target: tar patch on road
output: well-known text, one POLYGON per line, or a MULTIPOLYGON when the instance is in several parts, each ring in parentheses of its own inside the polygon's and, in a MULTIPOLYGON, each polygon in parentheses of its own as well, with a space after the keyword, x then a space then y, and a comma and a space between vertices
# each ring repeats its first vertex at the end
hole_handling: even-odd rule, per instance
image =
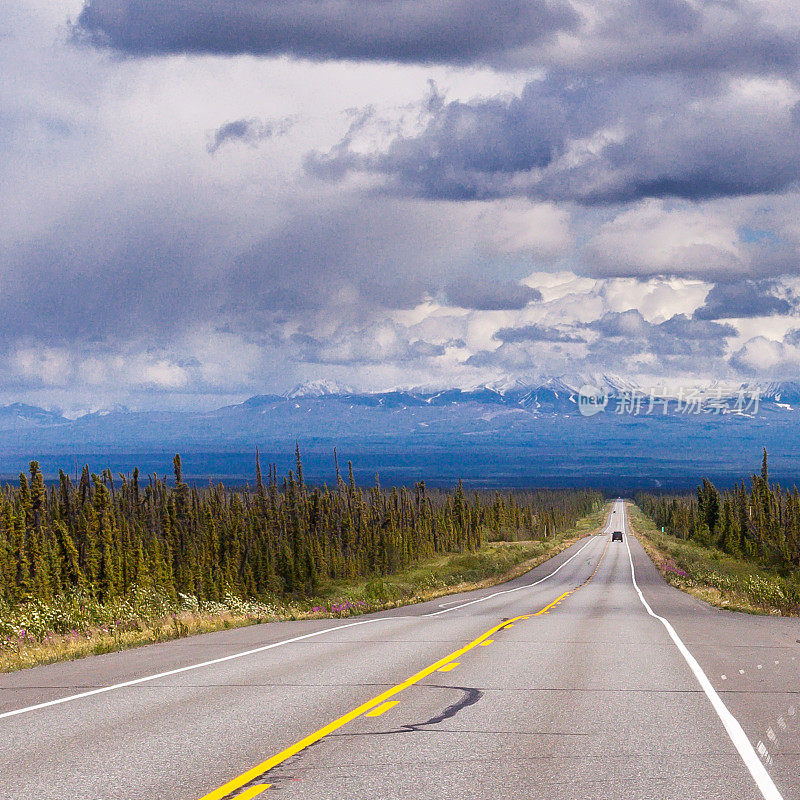
POLYGON ((281 768, 287 768, 296 767, 304 755, 325 741, 324 739, 385 736, 418 732, 434 732, 431 727, 453 718, 464 709, 476 704, 483 698, 485 692, 473 687, 468 687, 437 685, 426 685, 419 688, 428 688, 458 691, 462 693, 460 699, 446 707, 443 711, 423 722, 405 724, 395 729, 347 733, 334 733, 314 743, 270 772, 274 788, 280 788, 280 783, 302 780, 297 774, 283 773, 281 768))
POLYGON ((426 726, 435 725, 452 718, 462 710, 477 703, 485 694, 476 688, 449 686, 439 686, 433 685, 427 688, 453 689, 462 691, 464 696, 456 702, 447 707, 442 713, 431 718, 425 722, 416 724, 403 725, 402 729, 413 731, 424 729, 426 726))
POLYGON ((428 730, 432 726, 453 718, 462 710, 479 702, 484 697, 484 692, 474 687, 465 687, 428 684, 419 688, 427 688, 459 691, 463 694, 457 701, 446 707, 443 711, 423 722, 404 724, 395 729, 357 733, 342 733, 332 734, 326 738, 369 736, 380 736, 418 732, 428 730))

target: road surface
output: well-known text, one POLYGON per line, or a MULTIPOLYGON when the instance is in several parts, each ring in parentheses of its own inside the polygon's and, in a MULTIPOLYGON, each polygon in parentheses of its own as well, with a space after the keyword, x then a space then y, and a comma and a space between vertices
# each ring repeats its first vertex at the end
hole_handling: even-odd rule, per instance
POLYGON ((623 502, 616 501, 603 534, 588 537, 525 576, 503 586, 359 618, 279 623, 227 631, 0 676, 0 799, 17 800, 213 800, 278 795, 291 800, 361 799, 468 800, 505 799, 750 800, 800 797, 800 625, 796 619, 753 617, 714 609, 665 584, 635 538, 629 535, 623 502), (624 542, 610 542, 614 529, 625 530, 624 542))

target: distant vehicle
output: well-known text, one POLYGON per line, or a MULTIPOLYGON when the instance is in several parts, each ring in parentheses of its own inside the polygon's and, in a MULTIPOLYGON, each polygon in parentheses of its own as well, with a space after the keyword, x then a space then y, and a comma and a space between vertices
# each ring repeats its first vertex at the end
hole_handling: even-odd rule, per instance
POLYGON ((614 531, 612 534, 612 541, 623 541, 623 535, 622 531, 614 531))

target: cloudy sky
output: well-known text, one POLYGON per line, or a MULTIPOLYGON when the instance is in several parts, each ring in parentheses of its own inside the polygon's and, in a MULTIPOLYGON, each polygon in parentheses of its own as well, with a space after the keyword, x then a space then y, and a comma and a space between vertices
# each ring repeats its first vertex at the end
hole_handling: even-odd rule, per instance
POLYGON ((795 0, 97 0, 0 0, 0 211, 0 401, 22 400, 75 413, 121 403, 137 408, 208 408, 320 378, 367 390, 397 386, 469 386, 485 382, 612 373, 646 383, 787 379, 800 374, 800 23, 795 0))

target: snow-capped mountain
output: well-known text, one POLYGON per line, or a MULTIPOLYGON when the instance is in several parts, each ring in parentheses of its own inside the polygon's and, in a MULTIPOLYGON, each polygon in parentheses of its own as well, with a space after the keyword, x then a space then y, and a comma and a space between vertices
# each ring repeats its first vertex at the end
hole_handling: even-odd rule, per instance
POLYGON ((66 424, 70 421, 58 412, 50 411, 22 403, 14 403, 0 408, 0 429, 34 428, 66 424))
MULTIPOLYGON (((452 420, 454 414, 463 421, 480 418, 480 407, 500 407, 507 410, 524 410, 530 415, 574 415, 578 413, 577 398, 583 386, 594 386, 614 399, 635 391, 647 397, 653 390, 610 375, 593 375, 568 381, 558 378, 550 378, 536 384, 523 383, 518 380, 501 381, 465 388, 448 388, 435 390, 424 388, 396 389, 374 392, 360 392, 330 381, 312 381, 302 384, 284 395, 270 394, 256 395, 236 404, 205 412, 132 411, 125 406, 117 405, 84 414, 71 421, 58 412, 20 403, 0 407, 0 427, 49 428, 86 431, 94 426, 135 424, 144 426, 151 420, 160 425, 192 427, 198 420, 213 421, 224 427, 228 423, 235 427, 226 430, 226 435, 236 435, 235 426, 250 415, 261 418, 268 412, 273 433, 279 433, 282 421, 287 423, 298 411, 303 416, 313 409, 315 418, 307 423, 321 428, 342 422, 342 417, 369 414, 377 421, 381 411, 392 411, 396 418, 398 410, 428 409, 429 422, 445 415, 452 420), (369 413, 357 409, 375 409, 369 413)), ((800 409, 800 382, 775 382, 760 388, 760 409, 771 413, 800 409)), ((753 392, 756 388, 746 384, 722 387, 710 383, 697 389, 702 395, 735 398, 740 391, 753 392)), ((675 398, 675 391, 661 391, 659 396, 675 398)), ((294 436, 296 432, 286 429, 285 434, 294 436)), ((259 418, 259 425, 268 424, 259 418)))
MULTIPOLYGON (((334 446, 354 462, 363 480, 371 481, 377 471, 398 481, 425 480, 446 482, 463 477, 478 484, 557 485, 581 483, 619 487, 689 485, 704 475, 722 475, 727 480, 744 476, 759 465, 762 446, 774 453, 773 470, 784 483, 800 482, 800 438, 796 433, 800 419, 800 382, 775 383, 763 388, 758 405, 742 413, 648 413, 646 404, 637 413, 612 411, 613 403, 635 390, 646 395, 650 391, 608 374, 568 380, 553 378, 533 383, 503 381, 468 388, 400 389, 365 393, 327 382, 308 383, 284 395, 256 395, 242 402, 205 412, 130 411, 120 406, 69 420, 58 413, 17 403, 0 409, 0 473, 15 473, 36 456, 52 470, 86 460, 123 471, 135 466, 169 472, 173 453, 195 454, 185 460, 187 474, 250 478, 256 446, 269 459, 279 460, 293 453, 296 440, 309 458, 308 475, 327 479, 334 446), (602 413, 587 417, 581 413, 579 391, 585 383, 611 398, 602 413)), ((735 399, 739 391, 753 388, 707 384, 701 393, 704 397, 735 399)))
POLYGON ((320 397, 328 395, 336 395, 351 394, 354 392, 349 388, 341 385, 334 381, 320 379, 316 380, 307 381, 297 386, 285 395, 287 398, 292 399, 303 397, 320 397))

